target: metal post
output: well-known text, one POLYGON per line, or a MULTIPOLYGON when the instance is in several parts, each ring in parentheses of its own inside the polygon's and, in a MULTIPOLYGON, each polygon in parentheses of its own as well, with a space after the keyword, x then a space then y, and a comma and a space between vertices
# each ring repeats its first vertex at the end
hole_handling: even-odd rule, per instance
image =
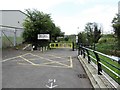
POLYGON ((90 58, 89 54, 90 55, 88 50, 86 49, 87 54, 88 58, 88 63, 92 62, 91 61, 90 58))
POLYGON ((78 44, 78 57, 80 54, 80 44, 78 44))
POLYGON ((16 29, 15 27, 14 34, 14 48, 16 45, 16 29))
POLYGON ((82 56, 83 52, 82 47, 80 51, 80 52, 82 56))
POLYGON ((85 58, 85 49, 83 49, 83 58, 85 58))
POLYGON ((74 52, 74 42, 72 42, 73 46, 72 48, 74 52))
POLYGON ((120 59, 119 57, 118 64, 120 64, 120 59))
POLYGON ((80 45, 80 52, 82 56, 83 53, 82 42, 80 45))
POLYGON ((98 71, 98 75, 103 75, 101 74, 102 70, 102 67, 100 63, 100 59, 98 55, 95 51, 93 51, 96 57, 97 61, 98 71))

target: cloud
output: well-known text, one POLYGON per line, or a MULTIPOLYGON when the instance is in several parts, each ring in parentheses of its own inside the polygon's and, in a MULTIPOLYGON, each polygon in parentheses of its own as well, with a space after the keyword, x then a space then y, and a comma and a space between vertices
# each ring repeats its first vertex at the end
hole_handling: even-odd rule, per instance
MULTIPOLYGON (((3 0, 1 2, 0 8, 3 10, 4 10, 8 9, 6 10, 15 9, 15 10, 18 9, 23 10, 29 8, 36 8, 42 10, 40 9, 44 10, 54 6, 55 5, 66 2, 70 2, 78 4, 81 4, 91 1, 91 0, 3 0)), ((96 0, 92 0, 93 1, 94 1, 96 0)))
MULTIPOLYGON (((66 34, 78 33, 78 31, 83 31, 84 29, 84 25, 88 22, 96 22, 101 24, 102 26, 103 24, 104 32, 107 32, 111 30, 111 22, 113 18, 117 12, 117 5, 110 6, 113 5, 109 3, 103 5, 104 0, 97 2, 99 1, 93 0, 2 0, 1 2, 2 4, 0 6, 1 9, 17 9, 21 10, 28 9, 28 8, 32 9, 32 8, 40 10, 40 11, 49 12, 51 13, 51 16, 57 25, 60 26, 62 31, 66 32, 66 34), (62 8, 62 4, 66 3, 67 2, 71 2, 77 6, 83 5, 83 6, 85 5, 85 8, 81 9, 80 12, 73 14, 67 16, 63 13, 60 15, 57 14, 55 10, 57 5, 61 5, 62 8), (94 4, 93 6, 89 5, 91 4, 94 4), (86 8, 86 6, 87 6, 89 7, 86 8), (101 1, 102 3, 102 4, 100 3, 101 1), (79 29, 77 28, 78 26, 79 28, 79 29), (96 4, 94 3, 98 3, 96 4), (51 9, 52 7, 52 11, 51 9)), ((110 0, 111 2, 113 1, 111 0, 110 0)), ((71 13, 73 13, 72 11, 71 13)))
POLYGON ((43 9, 44 10, 49 8, 57 4, 64 2, 66 0, 2 0, 1 3, 0 8, 3 10, 8 9, 6 10, 14 9, 18 9, 23 10, 28 8, 32 8, 43 9))
POLYGON ((112 7, 109 5, 104 6, 100 5, 98 6, 96 6, 90 9, 84 11, 82 14, 83 17, 81 18, 84 18, 84 22, 97 22, 102 24, 104 29, 104 32, 106 32, 110 31, 111 27, 111 22, 113 18, 117 12, 117 7, 112 7))
POLYGON ((64 31, 66 31, 66 34, 76 34, 81 31, 83 31, 86 23, 89 22, 96 22, 100 24, 100 26, 101 24, 103 28, 103 32, 106 33, 110 33, 112 29, 111 24, 112 26, 111 22, 113 18, 117 12, 117 5, 116 7, 112 7, 109 5, 104 6, 102 5, 97 5, 91 8, 89 8, 80 12, 73 16, 54 16, 55 23, 59 25, 60 25, 61 29, 64 31), (79 26, 79 30, 78 28, 79 26))

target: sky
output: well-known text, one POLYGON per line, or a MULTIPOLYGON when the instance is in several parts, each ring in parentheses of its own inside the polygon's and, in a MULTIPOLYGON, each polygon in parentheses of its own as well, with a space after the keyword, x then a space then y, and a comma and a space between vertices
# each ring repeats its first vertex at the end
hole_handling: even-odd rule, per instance
POLYGON ((36 9, 45 13, 50 14, 51 14, 51 17, 55 24, 60 27, 62 32, 65 32, 66 35, 75 34, 79 33, 80 32, 84 31, 84 30, 86 23, 91 22, 95 22, 97 23, 102 27, 103 33, 109 33, 113 32, 112 23, 111 25, 112 20, 118 12, 118 4, 119 0, 1 0, 0 10, 20 10, 24 12, 25 12, 25 9, 36 9))

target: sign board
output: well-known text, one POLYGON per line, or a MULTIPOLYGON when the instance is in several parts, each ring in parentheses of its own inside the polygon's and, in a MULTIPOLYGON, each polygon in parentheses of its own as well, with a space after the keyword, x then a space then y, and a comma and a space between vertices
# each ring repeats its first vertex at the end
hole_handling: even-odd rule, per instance
POLYGON ((38 40, 49 40, 50 39, 50 35, 48 34, 38 34, 38 40))

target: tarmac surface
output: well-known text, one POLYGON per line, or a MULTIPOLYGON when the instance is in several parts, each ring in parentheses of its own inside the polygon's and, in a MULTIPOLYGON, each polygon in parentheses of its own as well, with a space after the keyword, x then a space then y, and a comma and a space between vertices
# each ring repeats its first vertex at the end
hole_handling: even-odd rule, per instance
POLYGON ((42 53, 43 52, 37 51, 32 51, 34 52, 29 51, 13 50, 3 51, 2 58, 3 56, 2 65, 2 88, 92 88, 92 84, 91 84, 89 79, 80 62, 77 58, 77 51, 73 51, 70 49, 52 49, 54 50, 49 50, 42 53))

